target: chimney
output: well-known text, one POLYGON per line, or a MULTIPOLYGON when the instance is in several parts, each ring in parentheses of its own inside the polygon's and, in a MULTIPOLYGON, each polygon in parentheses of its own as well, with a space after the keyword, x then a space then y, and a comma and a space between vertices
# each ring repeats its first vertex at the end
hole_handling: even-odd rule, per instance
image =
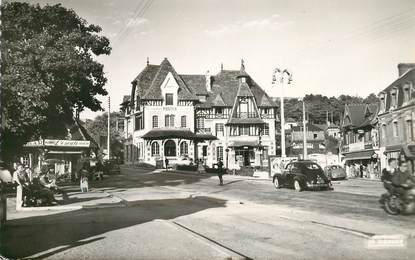
POLYGON ((209 71, 210 70, 208 70, 205 75, 206 81, 206 90, 209 92, 211 92, 211 77, 209 71))
POLYGON ((415 68, 415 63, 399 63, 398 65, 399 77, 401 76, 409 70, 415 68))

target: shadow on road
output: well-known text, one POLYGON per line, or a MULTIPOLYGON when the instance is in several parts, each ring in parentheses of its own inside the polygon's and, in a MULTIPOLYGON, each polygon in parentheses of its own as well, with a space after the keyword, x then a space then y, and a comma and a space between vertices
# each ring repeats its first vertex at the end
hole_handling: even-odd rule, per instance
POLYGON ((1 233, 1 242, 0 249, 1 255, 11 258, 21 258, 33 256, 40 257, 47 257, 74 247, 97 241, 105 238, 104 233, 138 225, 158 219, 172 219, 191 214, 211 208, 225 207, 226 200, 214 200, 201 197, 195 198, 142 201, 136 201, 133 207, 88 209, 79 210, 43 216, 39 216, 17 219, 8 221, 6 227, 1 233))

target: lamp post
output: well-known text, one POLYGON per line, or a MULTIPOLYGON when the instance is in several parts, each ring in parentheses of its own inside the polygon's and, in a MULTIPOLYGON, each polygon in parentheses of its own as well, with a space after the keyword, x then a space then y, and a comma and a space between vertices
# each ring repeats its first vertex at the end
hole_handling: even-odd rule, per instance
POLYGON ((280 111, 281 133, 281 157, 284 158, 286 157, 285 140, 285 130, 284 103, 284 84, 290 84, 292 80, 292 73, 286 69, 283 70, 279 68, 275 68, 273 72, 272 81, 272 85, 274 86, 278 81, 281 85, 280 96, 280 111))
POLYGON ((306 127, 306 123, 307 123, 306 119, 305 106, 305 102, 303 98, 301 98, 299 99, 300 103, 302 100, 303 114, 303 159, 306 160, 307 158, 307 144, 306 127))
POLYGON ((229 155, 228 157, 229 153, 229 148, 227 148, 225 149, 226 155, 226 169, 228 169, 228 159, 229 155))

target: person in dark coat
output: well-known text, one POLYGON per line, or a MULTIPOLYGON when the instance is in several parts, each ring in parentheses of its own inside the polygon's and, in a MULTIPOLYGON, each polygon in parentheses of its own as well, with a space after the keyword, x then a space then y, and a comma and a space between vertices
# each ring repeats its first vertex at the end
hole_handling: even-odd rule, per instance
POLYGON ((168 168, 169 161, 168 158, 165 158, 165 163, 166 171, 168 168))

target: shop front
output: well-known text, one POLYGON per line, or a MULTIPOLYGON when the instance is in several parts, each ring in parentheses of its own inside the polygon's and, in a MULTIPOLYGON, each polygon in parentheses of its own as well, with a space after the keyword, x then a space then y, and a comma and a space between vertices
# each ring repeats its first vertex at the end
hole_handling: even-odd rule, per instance
POLYGON ((49 139, 40 139, 42 140, 28 142, 24 145, 25 155, 22 161, 26 163, 30 167, 34 169, 40 170, 43 165, 49 165, 49 167, 53 167, 57 175, 74 174, 81 166, 82 158, 89 157, 96 157, 95 149, 95 145, 89 141, 81 140, 71 140, 49 139))
POLYGON ((365 151, 360 151, 356 152, 346 153, 344 158, 345 164, 346 172, 349 178, 354 178, 356 177, 361 178, 376 179, 380 179, 380 162, 378 154, 373 150, 369 150, 365 151))

